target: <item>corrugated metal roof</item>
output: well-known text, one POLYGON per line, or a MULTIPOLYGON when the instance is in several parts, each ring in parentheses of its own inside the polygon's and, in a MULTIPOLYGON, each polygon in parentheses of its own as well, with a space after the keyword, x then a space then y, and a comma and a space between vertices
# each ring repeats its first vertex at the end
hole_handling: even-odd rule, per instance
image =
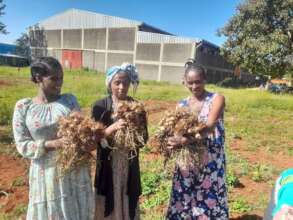
POLYGON ((191 43, 195 42, 197 43, 201 41, 200 39, 195 39, 182 37, 167 35, 163 34, 153 33, 148 32, 138 31, 137 36, 137 42, 140 43, 191 43))
MULTIPOLYGON (((77 9, 69 9, 69 10, 48 18, 38 23, 39 26, 47 30, 66 29, 78 29, 82 28, 86 29, 89 28, 122 27, 141 27, 143 30, 143 27, 153 29, 154 32, 162 32, 161 34, 157 33, 142 31, 138 31, 137 40, 138 43, 162 43, 160 42, 169 43, 191 43, 195 42, 197 43, 202 42, 209 43, 209 42, 196 38, 191 38, 168 35, 170 33, 163 31, 159 29, 146 24, 144 22, 122 18, 119 17, 106 15, 94 12, 77 9), (167 34, 162 34, 164 32, 167 34)), ((211 43, 210 44, 216 47, 218 47, 211 43)))
POLYGON ((40 22, 37 24, 47 30, 62 29, 67 29, 90 28, 94 28, 115 27, 135 27, 140 25, 143 23, 138 21, 112 16, 102 14, 93 12, 76 9, 69 9, 69 10, 51 17, 40 22))
POLYGON ((4 54, 11 53, 9 54, 14 54, 16 49, 16 45, 3 43, 0 43, 0 53, 4 54))
POLYGON ((17 58, 28 59, 25 57, 14 54, 4 53, 0 53, 0 56, 7 57, 12 57, 17 58))

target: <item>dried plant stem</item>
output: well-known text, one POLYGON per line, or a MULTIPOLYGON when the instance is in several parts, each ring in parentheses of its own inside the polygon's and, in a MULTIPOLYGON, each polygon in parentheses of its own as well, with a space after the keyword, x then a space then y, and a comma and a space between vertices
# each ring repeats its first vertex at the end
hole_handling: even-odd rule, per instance
MULTIPOLYGON (((75 113, 77 112, 71 114, 67 117, 60 118, 59 123, 58 133, 58 137, 63 138, 64 142, 62 147, 57 149, 57 157, 56 162, 58 167, 60 171, 60 176, 63 176, 67 173, 80 168, 81 167, 86 166, 90 167, 93 160, 93 156, 86 150, 89 148, 94 148, 99 140, 104 136, 104 126, 100 123, 95 122, 91 118, 83 116, 81 113, 75 113)), ((97 149, 97 155, 99 152, 97 149)))
POLYGON ((169 111, 165 113, 163 118, 159 124, 160 128, 156 131, 152 142, 150 143, 155 147, 156 151, 163 155, 165 159, 165 164, 171 158, 175 157, 177 163, 180 167, 187 168, 187 167, 200 168, 203 163, 203 156, 206 149, 199 133, 203 125, 204 124, 199 123, 197 115, 193 113, 187 108, 179 108, 174 111, 169 111), (182 146, 175 148, 169 148, 168 143, 168 138, 174 136, 184 136, 188 138, 192 138, 194 141, 193 143, 186 146, 182 146))
POLYGON ((126 127, 117 131, 113 137, 113 144, 112 149, 120 151, 128 155, 128 159, 132 159, 137 156, 137 152, 138 148, 145 145, 145 141, 146 129, 146 112, 142 103, 136 102, 132 102, 122 101, 118 103, 116 111, 113 115, 113 118, 116 120, 122 119, 126 121, 126 127))

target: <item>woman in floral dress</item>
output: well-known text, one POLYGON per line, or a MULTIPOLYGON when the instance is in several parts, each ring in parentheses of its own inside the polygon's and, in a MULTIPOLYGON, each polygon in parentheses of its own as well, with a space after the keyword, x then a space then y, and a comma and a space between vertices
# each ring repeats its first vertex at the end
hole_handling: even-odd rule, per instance
MULTIPOLYGON (((56 164, 56 149, 62 146, 62 139, 57 139, 57 123, 59 118, 68 115, 73 111, 79 111, 79 106, 75 96, 71 94, 61 94, 61 89, 63 82, 63 72, 60 63, 55 59, 51 57, 44 57, 36 60, 31 67, 31 80, 39 86, 37 97, 31 98, 26 98, 19 100, 16 104, 13 117, 13 130, 16 146, 18 151, 23 157, 31 160, 29 176, 29 201, 27 215, 27 220, 91 220, 94 216, 94 197, 90 175, 90 170, 86 167, 82 167, 78 170, 74 170, 66 175, 61 177, 56 164)), ((110 133, 113 127, 106 128, 106 133, 110 133)))
MULTIPOLYGON (((173 179, 171 196, 166 218, 170 220, 189 219, 228 219, 227 190, 225 182, 225 172, 226 164, 225 160, 224 141, 225 135, 224 130, 223 117, 225 102, 224 97, 216 93, 212 93, 205 90, 205 83, 206 77, 205 70, 200 66, 191 61, 186 63, 186 68, 184 76, 184 83, 191 93, 191 96, 179 102, 179 107, 187 107, 198 114, 198 119, 205 124, 201 132, 207 149, 203 161, 203 167, 198 170, 191 167, 181 167, 177 163, 173 179)), ((168 142, 170 147, 185 146, 192 144, 192 140, 185 137, 176 137, 169 138, 168 142)))

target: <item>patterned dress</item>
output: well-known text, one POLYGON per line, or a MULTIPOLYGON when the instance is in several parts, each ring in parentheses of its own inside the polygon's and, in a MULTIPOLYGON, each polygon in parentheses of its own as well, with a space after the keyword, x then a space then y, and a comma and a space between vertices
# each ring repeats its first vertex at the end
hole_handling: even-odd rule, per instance
MULTIPOLYGON (((113 172, 114 200, 114 209, 109 216, 105 217, 104 216, 105 197, 100 195, 96 195, 96 209, 95 220, 130 220, 129 213, 129 199, 127 189, 128 174, 129 168, 128 169, 129 163, 128 156, 118 151, 112 151, 112 168, 113 172)), ((139 204, 137 204, 135 214, 133 220, 140 220, 139 211, 139 204)))
MULTIPOLYGON (((171 196, 166 218, 170 220, 179 220, 184 219, 193 220, 197 219, 202 220, 212 219, 221 220, 228 219, 227 192, 225 181, 225 166, 224 139, 225 137, 224 132, 223 117, 221 117, 216 124, 213 133, 209 135, 205 138, 205 143, 208 149, 206 154, 204 156, 204 166, 201 170, 197 170, 189 168, 184 168, 176 166, 173 180, 171 196)), ((208 117, 214 97, 218 94, 212 93, 208 93, 204 101, 198 117, 201 122, 207 122, 208 117)), ((189 99, 186 99, 179 102, 179 107, 189 107, 189 99)))
POLYGON ((88 168, 84 167, 79 170, 74 171, 67 175, 61 178, 58 173, 56 165, 56 151, 46 151, 44 147, 44 141, 56 138, 57 122, 59 117, 68 115, 73 110, 79 108, 76 98, 72 95, 68 94, 63 94, 59 99, 54 102, 42 104, 34 103, 31 98, 26 98, 18 101, 16 104, 13 117, 13 129, 17 150, 22 156, 31 160, 29 176, 29 201, 27 215, 27 219, 32 220, 86 220, 93 219, 94 211, 94 202, 90 174, 88 168))

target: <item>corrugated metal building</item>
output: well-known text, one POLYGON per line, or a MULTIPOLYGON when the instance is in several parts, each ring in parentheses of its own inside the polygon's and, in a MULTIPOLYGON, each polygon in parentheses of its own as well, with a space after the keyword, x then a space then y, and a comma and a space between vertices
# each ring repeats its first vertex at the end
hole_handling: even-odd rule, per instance
POLYGON ((19 67, 27 66, 29 65, 29 61, 26 57, 20 56, 16 54, 16 45, 3 43, 0 43, 0 65, 5 65, 19 67))
POLYGON ((2 43, 0 43, 0 53, 3 54, 15 54, 16 50, 16 45, 12 44, 2 43))
POLYGON ((232 66, 225 61, 219 54, 219 48, 215 45, 203 40, 180 37, 176 36, 140 21, 131 20, 92 12, 74 9, 71 9, 40 22, 37 26, 43 30, 46 41, 45 43, 46 47, 32 47, 32 52, 39 55, 48 55, 53 56, 59 60, 65 68, 80 68, 85 67, 101 71, 105 71, 108 67, 126 62, 134 63, 137 67, 143 79, 169 81, 175 83, 181 82, 184 69, 183 67, 185 62, 188 58, 194 58, 207 69, 209 82, 216 82, 233 73, 232 66))

